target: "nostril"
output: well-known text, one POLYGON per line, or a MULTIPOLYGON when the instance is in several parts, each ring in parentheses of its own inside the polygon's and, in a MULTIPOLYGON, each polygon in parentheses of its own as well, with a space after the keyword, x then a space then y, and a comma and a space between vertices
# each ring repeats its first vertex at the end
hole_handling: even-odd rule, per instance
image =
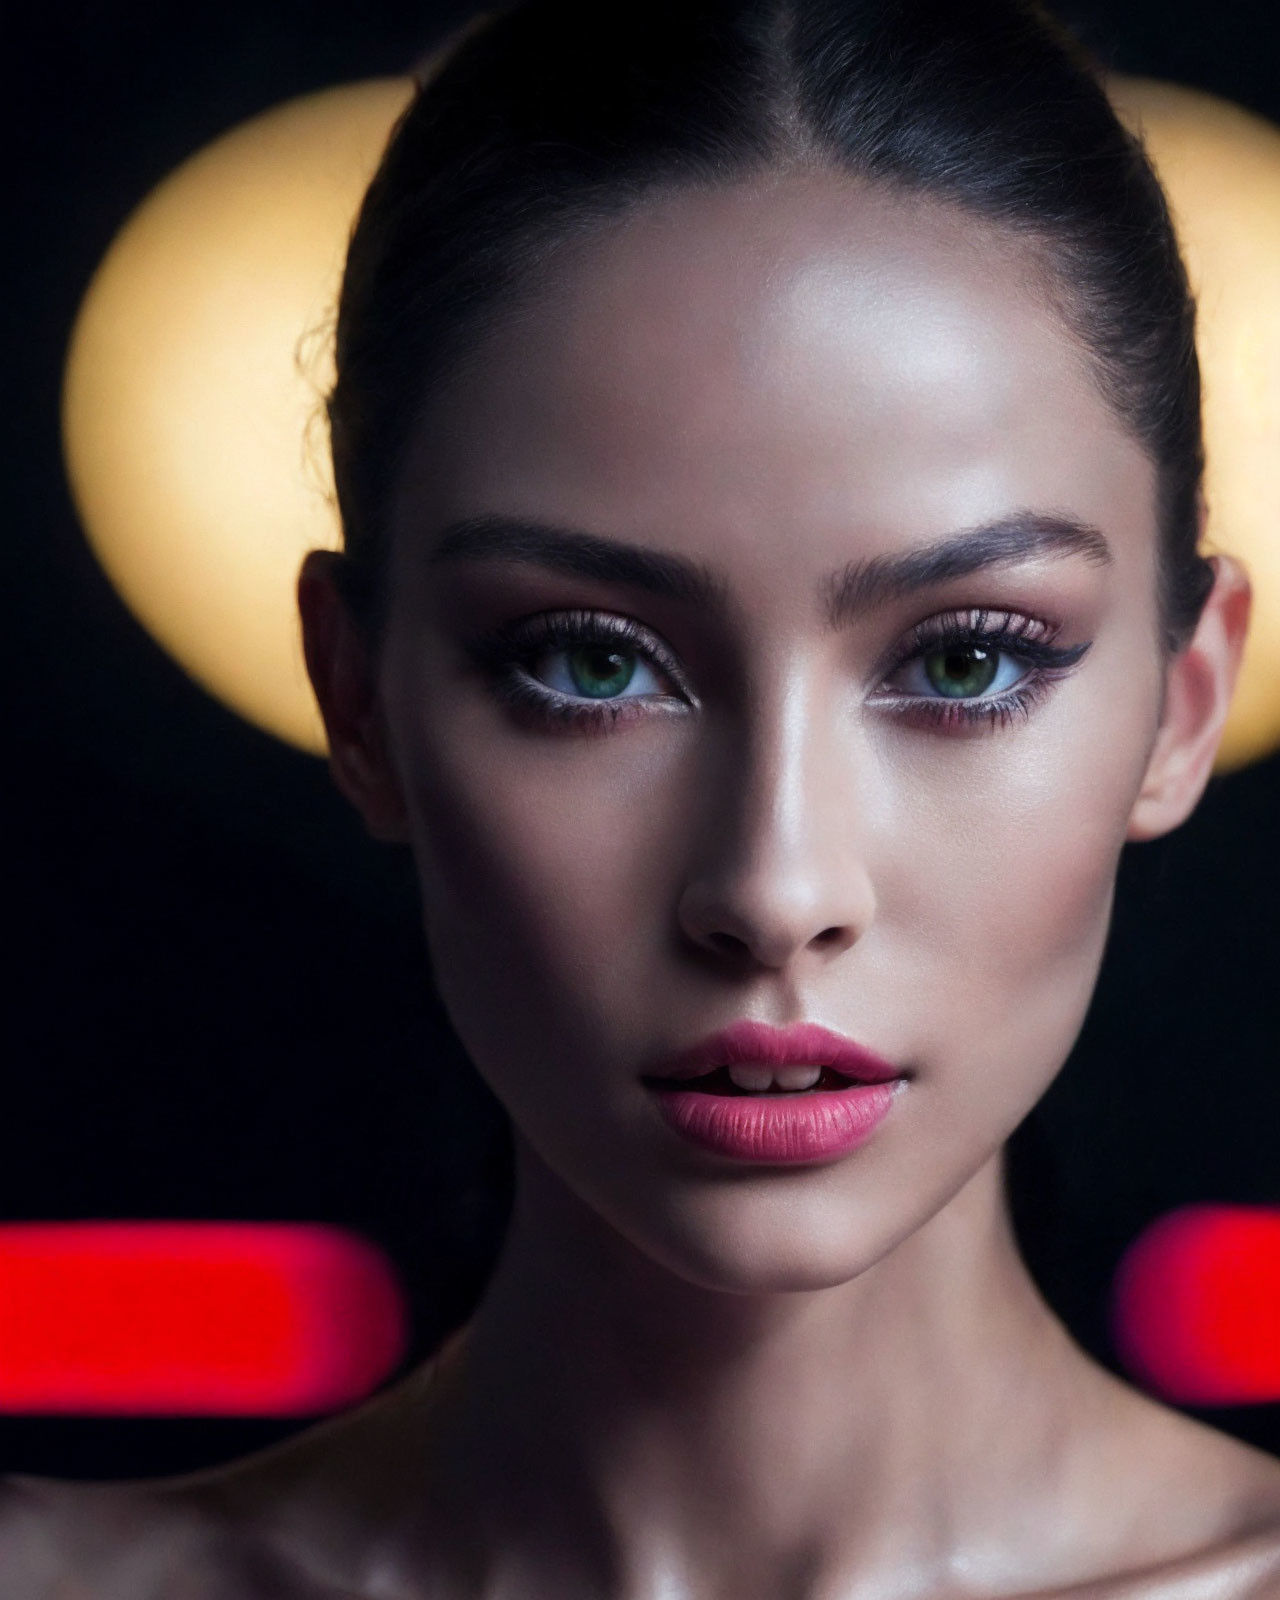
POLYGON ((842 945, 847 937, 847 930, 838 926, 831 926, 814 936, 811 942, 814 947, 825 948, 842 945))
POLYGON ((710 931, 706 937, 708 943, 720 953, 739 957, 749 950, 746 941, 733 934, 722 931, 710 931))

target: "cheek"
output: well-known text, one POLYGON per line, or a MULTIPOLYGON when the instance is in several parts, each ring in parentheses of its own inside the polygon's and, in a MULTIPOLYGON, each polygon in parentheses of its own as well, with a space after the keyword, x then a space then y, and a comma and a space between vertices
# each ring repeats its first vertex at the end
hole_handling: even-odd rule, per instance
POLYGON ((1026 724, 992 733, 940 757, 935 750, 913 784, 899 785, 896 838, 882 876, 881 925, 886 973, 897 973, 898 1015, 910 1019, 912 989, 922 1023, 910 1043, 945 1066, 939 1085, 944 1095, 983 1083, 983 1112, 1011 1129, 1050 1080, 1072 1047, 1089 1003, 1107 935, 1118 859, 1155 730, 1159 693, 1158 674, 1137 664, 1128 696, 1106 697, 1109 674, 1062 685, 1057 696, 1026 724), (913 841, 909 857, 900 848, 904 833, 913 841))
POLYGON ((679 828, 679 739, 670 728, 632 728, 606 736, 487 733, 461 727, 419 731, 407 777, 412 800, 414 847, 423 894, 425 924, 435 979, 459 1032, 482 1070, 501 1076, 511 1060, 529 1055, 530 1039, 555 1037, 586 1055, 604 1045, 638 991, 641 972, 661 960, 670 929, 665 900, 673 829, 679 828))
MULTIPOLYGON (((1008 1131, 1064 1060, 1084 1016, 1106 937, 1116 863, 1154 729, 1159 677, 1136 660, 1065 683, 1024 723, 968 737, 893 733, 849 760, 850 823, 876 894, 875 922, 809 996, 838 1024, 899 1059, 938 1067, 937 1089, 978 1138, 1008 1131)), ((680 958, 675 906, 691 846, 714 822, 714 785, 737 777, 699 757, 696 725, 661 716, 598 736, 520 732, 488 712, 405 717, 399 729, 434 977, 462 1039, 497 1091, 545 1048, 560 1074, 577 1079, 644 1039, 671 1005, 691 1001, 696 981, 680 958)))

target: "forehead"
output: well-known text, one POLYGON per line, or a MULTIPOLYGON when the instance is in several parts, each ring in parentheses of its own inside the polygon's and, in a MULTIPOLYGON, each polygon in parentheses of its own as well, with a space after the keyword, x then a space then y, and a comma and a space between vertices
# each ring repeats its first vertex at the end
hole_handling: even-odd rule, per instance
POLYGON ((431 526, 480 511, 532 516, 663 546, 697 547, 711 558, 797 559, 812 543, 816 563, 830 561, 833 542, 852 554, 941 536, 1023 507, 1068 513, 1131 542, 1154 545, 1154 482, 1150 462, 1094 385, 1088 358, 1052 304, 1032 247, 950 206, 831 175, 804 174, 663 196, 559 256, 539 291, 492 333, 419 431, 402 484, 400 508, 420 540, 431 526))

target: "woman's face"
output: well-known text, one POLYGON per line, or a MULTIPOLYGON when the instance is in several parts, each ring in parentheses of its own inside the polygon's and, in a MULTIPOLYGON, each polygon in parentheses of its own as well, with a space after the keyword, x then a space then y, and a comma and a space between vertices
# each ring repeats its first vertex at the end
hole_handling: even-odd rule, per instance
POLYGON ((418 866, 434 974, 460 1036, 541 1165, 637 1246, 691 1281, 743 1291, 847 1281, 932 1216, 991 1160, 1061 1065, 1081 1024, 1104 945, 1116 865, 1160 722, 1164 665, 1158 644, 1154 468, 1093 385, 1085 358, 1042 292, 1027 248, 940 204, 811 175, 664 198, 560 259, 552 285, 498 330, 421 426, 395 501, 391 613, 377 672, 381 711, 418 866), (876 1053, 900 1075, 886 1116, 854 1150, 789 1166, 733 1158, 672 1131, 645 1076, 694 1042, 739 1021, 818 1023, 876 1053))

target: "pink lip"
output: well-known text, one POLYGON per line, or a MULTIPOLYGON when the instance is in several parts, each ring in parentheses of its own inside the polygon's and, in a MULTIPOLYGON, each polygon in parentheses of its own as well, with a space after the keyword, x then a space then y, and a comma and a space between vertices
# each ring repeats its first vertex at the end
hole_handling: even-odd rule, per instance
POLYGON ((659 1064, 648 1077, 679 1080, 700 1076, 719 1066, 740 1063, 766 1063, 771 1065, 816 1064, 828 1066, 843 1076, 865 1083, 883 1083, 903 1077, 901 1070, 865 1048, 815 1023, 801 1023, 777 1028, 766 1023, 746 1020, 733 1024, 659 1064))
POLYGON ((816 1024, 798 1024, 783 1028, 743 1020, 666 1060, 644 1080, 656 1096, 661 1117, 671 1129, 698 1146, 735 1159, 774 1165, 790 1165, 833 1159, 862 1145, 885 1119, 904 1083, 905 1074, 881 1057, 816 1024), (813 1091, 794 1095, 727 1096, 681 1088, 680 1084, 724 1065, 751 1062, 772 1064, 820 1064, 854 1081, 846 1089, 813 1091))

